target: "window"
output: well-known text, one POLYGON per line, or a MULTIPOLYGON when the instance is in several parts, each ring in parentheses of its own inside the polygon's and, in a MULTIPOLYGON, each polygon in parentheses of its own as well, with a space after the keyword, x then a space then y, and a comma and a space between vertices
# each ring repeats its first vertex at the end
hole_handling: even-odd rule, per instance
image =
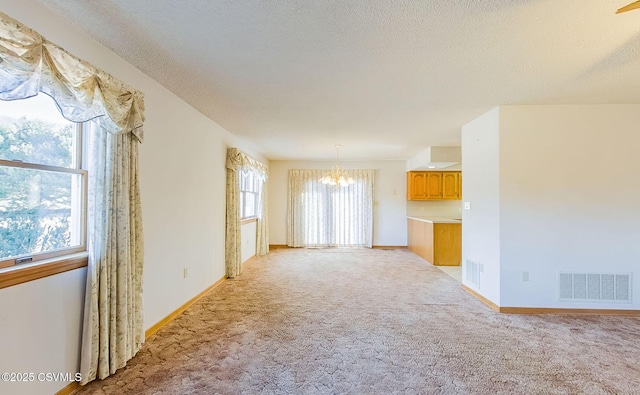
POLYGON ((293 169, 289 171, 288 210, 288 222, 287 245, 294 247, 371 247, 373 242, 374 184, 375 170, 349 170, 349 174, 354 179, 355 183, 344 186, 335 186, 324 184, 320 181, 326 172, 321 170, 299 170, 293 169))
POLYGON ((244 219, 257 217, 259 198, 259 180, 253 172, 242 170, 240 173, 240 215, 241 219, 244 219))
POLYGON ((87 171, 83 169, 83 125, 68 121, 61 116, 53 99, 43 93, 29 99, 10 101, 0 101, 0 268, 56 257, 86 250, 86 230, 87 171))
POLYGON ((371 187, 367 185, 366 180, 356 177, 356 182, 348 186, 341 186, 321 185, 317 178, 312 179, 307 181, 301 198, 306 200, 303 213, 303 217, 306 222, 305 245, 310 246, 328 246, 341 247, 370 246, 372 235, 371 217, 373 209, 371 187))

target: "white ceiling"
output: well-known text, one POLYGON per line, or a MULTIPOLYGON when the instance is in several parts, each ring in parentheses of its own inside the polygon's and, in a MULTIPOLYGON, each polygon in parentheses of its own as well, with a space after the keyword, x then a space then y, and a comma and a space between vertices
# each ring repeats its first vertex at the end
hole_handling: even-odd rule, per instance
POLYGON ((75 24, 235 135, 251 139, 269 159, 334 159, 334 144, 341 144, 341 159, 406 159, 429 146, 460 144, 460 127, 498 104, 640 103, 640 9, 616 16, 614 11, 632 0, 292 0, 235 1, 231 0, 115 0, 107 1, 65 0, 39 0, 75 24))

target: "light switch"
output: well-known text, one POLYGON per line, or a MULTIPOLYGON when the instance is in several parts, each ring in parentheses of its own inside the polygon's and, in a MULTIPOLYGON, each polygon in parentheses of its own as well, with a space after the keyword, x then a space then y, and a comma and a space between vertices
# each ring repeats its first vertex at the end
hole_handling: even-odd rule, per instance
POLYGON ((464 204, 464 209, 467 210, 471 210, 471 202, 465 201, 464 204))

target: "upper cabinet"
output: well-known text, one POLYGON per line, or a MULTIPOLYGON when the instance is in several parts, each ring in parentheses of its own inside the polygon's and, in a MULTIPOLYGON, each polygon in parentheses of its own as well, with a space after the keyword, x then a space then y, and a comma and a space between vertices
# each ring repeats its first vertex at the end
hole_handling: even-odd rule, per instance
POLYGON ((427 200, 427 176, 426 172, 419 172, 413 171, 411 172, 407 172, 407 200, 427 200))
POLYGON ((407 173, 407 200, 461 200, 461 171, 411 171, 407 173))
POLYGON ((442 199, 451 200, 461 200, 461 172, 442 172, 442 193, 441 195, 442 199))
POLYGON ((426 176, 427 200, 438 200, 442 198, 442 172, 426 172, 426 176))

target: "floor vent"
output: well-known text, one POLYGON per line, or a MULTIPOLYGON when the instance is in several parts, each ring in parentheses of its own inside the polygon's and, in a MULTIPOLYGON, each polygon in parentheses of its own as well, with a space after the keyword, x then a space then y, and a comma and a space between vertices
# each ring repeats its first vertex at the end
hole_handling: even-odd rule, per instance
POLYGON ((479 287, 479 277, 480 279, 479 273, 480 265, 476 262, 467 259, 466 262, 466 280, 471 283, 474 284, 479 287))
POLYGON ((595 301, 618 302, 631 302, 631 273, 615 274, 579 273, 574 273, 560 272, 558 278, 558 283, 559 299, 566 301, 595 301))

